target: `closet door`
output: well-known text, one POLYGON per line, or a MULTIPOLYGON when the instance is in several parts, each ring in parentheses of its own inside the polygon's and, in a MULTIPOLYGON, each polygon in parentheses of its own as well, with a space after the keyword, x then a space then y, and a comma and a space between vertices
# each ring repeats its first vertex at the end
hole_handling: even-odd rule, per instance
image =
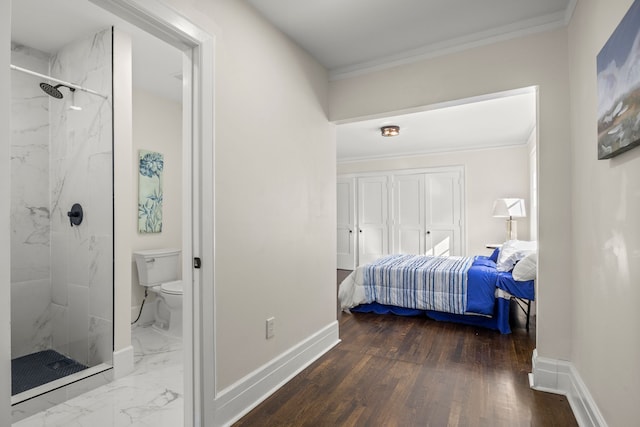
POLYGON ((462 255, 461 234, 461 178, 459 173, 455 172, 431 173, 425 175, 425 194, 426 198, 425 215, 426 255, 444 256, 457 255, 462 255))
POLYGON ((398 175, 394 177, 393 225, 392 229, 393 243, 393 253, 416 254, 424 254, 425 250, 425 174, 413 174, 411 175, 398 175))
POLYGON ((388 180, 387 176, 378 176, 374 177, 366 177, 358 178, 358 265, 362 265, 368 263, 389 253, 388 208, 388 190, 387 188, 388 180))
POLYGON ((356 249, 355 214, 355 178, 338 178, 337 183, 337 268, 342 269, 351 270, 355 269, 356 257, 356 249))

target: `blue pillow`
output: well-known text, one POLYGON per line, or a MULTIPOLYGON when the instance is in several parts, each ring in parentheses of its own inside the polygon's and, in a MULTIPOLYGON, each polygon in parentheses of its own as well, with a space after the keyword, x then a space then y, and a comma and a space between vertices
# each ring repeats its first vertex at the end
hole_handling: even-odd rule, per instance
POLYGON ((496 263, 488 257, 482 256, 476 256, 474 260, 473 265, 475 267, 480 267, 480 266, 489 268, 496 269, 496 263))
POLYGON ((496 263, 498 259, 500 251, 500 248, 495 248, 492 254, 489 258, 490 259, 496 263))

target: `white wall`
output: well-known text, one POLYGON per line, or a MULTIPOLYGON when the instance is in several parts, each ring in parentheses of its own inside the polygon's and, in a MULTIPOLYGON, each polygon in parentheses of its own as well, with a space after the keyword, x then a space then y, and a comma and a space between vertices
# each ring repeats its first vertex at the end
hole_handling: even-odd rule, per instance
POLYGON ((573 156, 572 186, 573 190, 573 264, 575 309, 573 319, 572 360, 609 426, 637 425, 640 418, 640 338, 639 330, 640 316, 638 305, 640 292, 640 147, 609 160, 597 160, 597 113, 596 56, 631 5, 632 0, 580 0, 578 4, 569 28, 569 38, 571 93, 571 136, 573 156))
POLYGON ((196 23, 216 36, 215 78, 216 82, 215 212, 216 230, 215 244, 217 389, 221 391, 336 321, 335 247, 336 201, 335 133, 327 118, 328 74, 318 63, 264 20, 247 3, 234 0, 206 1, 173 0, 171 4, 196 23), (265 319, 275 317, 275 338, 265 339, 265 319))
MULTIPOLYGON (((159 152, 164 155, 163 198, 163 227, 161 233, 136 233, 132 238, 132 251, 165 248, 181 248, 182 236, 182 109, 181 104, 140 89, 133 89, 133 150, 131 155, 134 160, 132 173, 135 178, 132 183, 133 206, 137 206, 138 188, 138 150, 146 150, 159 152)), ((135 262, 132 257, 131 293, 132 294, 132 322, 138 314, 144 294, 144 288, 139 285, 135 262)), ((141 320, 143 322, 152 320, 152 301, 154 293, 149 295, 141 320)))
POLYGON ((567 265, 571 259, 570 231, 567 227, 571 219, 570 188, 570 151, 568 123, 569 114, 568 95, 567 43, 566 30, 553 31, 519 38, 361 76, 330 82, 330 119, 337 121, 471 97, 525 87, 538 86, 539 218, 539 247, 537 346, 539 354, 546 357, 568 360, 571 355, 571 323, 566 320, 572 316, 571 279, 567 265), (386 88, 384 97, 378 96, 382 87, 386 88))
MULTIPOLYGON (((528 148, 524 144, 516 147, 435 154, 400 158, 342 163, 338 163, 338 174, 424 168, 464 165, 465 180, 466 240, 466 255, 489 255, 492 251, 486 248, 486 243, 500 243, 505 240, 506 226, 504 219, 491 217, 494 199, 506 197, 520 197, 528 200, 529 195, 528 176, 528 148)), ((518 239, 528 240, 529 236, 528 218, 518 219, 518 239)))

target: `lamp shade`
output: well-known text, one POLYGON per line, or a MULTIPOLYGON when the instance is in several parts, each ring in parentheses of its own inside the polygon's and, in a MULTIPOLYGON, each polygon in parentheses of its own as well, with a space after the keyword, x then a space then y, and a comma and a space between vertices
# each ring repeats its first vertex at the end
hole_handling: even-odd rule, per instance
POLYGON ((526 217, 525 203, 524 199, 516 198, 505 198, 501 199, 495 199, 493 207, 493 217, 516 218, 522 217, 526 217))

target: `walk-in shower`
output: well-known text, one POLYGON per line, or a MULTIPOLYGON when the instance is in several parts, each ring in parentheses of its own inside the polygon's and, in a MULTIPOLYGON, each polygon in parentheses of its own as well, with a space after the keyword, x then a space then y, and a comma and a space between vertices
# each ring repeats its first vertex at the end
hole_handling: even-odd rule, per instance
POLYGON ((11 191, 11 299, 12 403, 16 405, 56 389, 55 399, 65 400, 69 395, 59 393, 69 383, 97 377, 111 366, 113 353, 113 189, 112 84, 112 30, 109 28, 85 38, 71 41, 50 53, 12 41, 11 191))

